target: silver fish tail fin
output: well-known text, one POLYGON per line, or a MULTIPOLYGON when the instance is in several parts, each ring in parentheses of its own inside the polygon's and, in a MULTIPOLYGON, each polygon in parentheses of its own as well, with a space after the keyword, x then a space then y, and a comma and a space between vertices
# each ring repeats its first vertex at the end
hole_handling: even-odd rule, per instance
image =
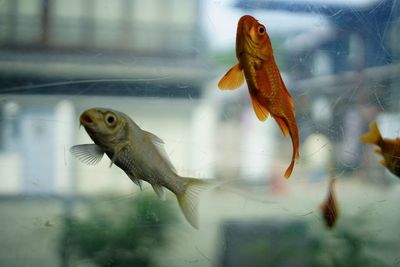
POLYGON ((182 193, 176 194, 178 199, 179 205, 184 215, 187 220, 194 228, 198 229, 198 215, 199 195, 204 191, 211 188, 214 184, 203 180, 192 178, 181 178, 185 180, 184 182, 184 189, 182 193))

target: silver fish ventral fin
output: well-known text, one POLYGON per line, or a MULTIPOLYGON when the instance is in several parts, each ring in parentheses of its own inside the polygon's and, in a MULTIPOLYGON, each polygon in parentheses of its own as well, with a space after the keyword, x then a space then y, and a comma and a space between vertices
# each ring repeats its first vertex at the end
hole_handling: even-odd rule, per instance
POLYGON ((154 145, 157 150, 161 156, 165 161, 172 171, 176 173, 177 172, 175 168, 171 162, 168 155, 165 150, 164 145, 164 143, 162 139, 151 133, 146 131, 144 131, 145 134, 154 145))
POLYGON ((141 191, 142 191, 142 181, 139 179, 128 173, 126 173, 128 176, 132 181, 134 183, 138 186, 139 186, 141 191))
POLYGON ((166 198, 164 189, 161 185, 153 184, 152 185, 152 186, 154 190, 159 197, 160 199, 164 201, 166 198))
POLYGON ((89 165, 95 165, 99 163, 102 158, 104 154, 103 150, 98 145, 94 144, 85 144, 81 145, 76 145, 71 147, 70 150, 71 154, 73 155, 80 160, 80 161, 89 165))

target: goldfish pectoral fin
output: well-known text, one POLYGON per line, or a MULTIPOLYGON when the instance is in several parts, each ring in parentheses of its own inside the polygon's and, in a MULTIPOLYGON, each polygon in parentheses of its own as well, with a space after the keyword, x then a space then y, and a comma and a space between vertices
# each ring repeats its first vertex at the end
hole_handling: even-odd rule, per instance
POLYGON ((243 71, 238 63, 229 70, 221 79, 218 84, 218 87, 222 90, 233 90, 239 87, 243 84, 244 80, 244 75, 243 71))
POLYGON ((171 170, 175 173, 177 172, 174 166, 170 160, 168 155, 165 150, 164 143, 162 139, 151 133, 146 131, 144 131, 144 132, 149 139, 153 144, 160 155, 168 165, 171 170))
POLYGON ((189 178, 181 178, 186 180, 184 192, 176 195, 181 209, 184 215, 187 220, 194 228, 198 229, 198 213, 199 195, 205 190, 210 188, 211 184, 199 179, 189 178))
POLYGON ((80 161, 89 165, 95 165, 99 163, 102 158, 104 154, 104 153, 100 146, 99 146, 95 144, 84 144, 82 145, 76 145, 71 147, 70 150, 71 154, 73 155, 80 160, 80 161))
POLYGON ((360 139, 362 142, 372 144, 377 144, 382 138, 376 122, 374 120, 370 125, 370 130, 368 133, 361 136, 360 139))
POLYGON ((381 149, 381 148, 378 147, 374 149, 375 153, 382 155, 383 155, 383 153, 381 149))
POLYGON ((166 198, 164 189, 161 185, 155 184, 151 184, 154 190, 160 199, 164 201, 166 198))
POLYGON ((274 117, 274 118, 279 126, 281 130, 283 135, 286 137, 289 135, 289 129, 286 123, 282 118, 278 117, 274 117))
POLYGON ((265 121, 268 117, 269 116, 269 112, 266 107, 262 105, 259 101, 256 96, 250 95, 251 96, 251 100, 253 107, 254 110, 258 119, 261 121, 265 121))

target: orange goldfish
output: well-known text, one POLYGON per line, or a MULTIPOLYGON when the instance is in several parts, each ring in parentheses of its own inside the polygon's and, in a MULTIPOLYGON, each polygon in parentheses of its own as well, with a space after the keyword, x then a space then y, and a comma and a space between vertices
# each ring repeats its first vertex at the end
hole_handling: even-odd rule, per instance
POLYGON ((400 177, 400 138, 392 139, 383 138, 379 130, 375 121, 370 124, 370 131, 366 134, 360 137, 360 140, 366 143, 373 144, 378 146, 375 151, 377 153, 383 156, 383 159, 379 162, 391 172, 398 177, 400 177))
POLYGON ((299 156, 299 140, 297 124, 295 118, 294 103, 282 79, 281 75, 274 58, 271 42, 264 26, 251 16, 245 15, 238 22, 236 42, 236 56, 239 62, 230 69, 222 78, 218 83, 218 87, 223 90, 233 90, 239 87, 246 80, 248 87, 252 104, 255 112, 260 121, 265 121, 270 113, 279 126, 284 136, 291 136, 293 148, 292 160, 284 175, 287 178, 291 175, 295 161, 299 156))
POLYGON ((333 228, 337 220, 338 214, 338 209, 336 200, 334 192, 334 188, 335 179, 330 180, 328 196, 324 202, 321 206, 321 211, 327 227, 332 228, 333 228))

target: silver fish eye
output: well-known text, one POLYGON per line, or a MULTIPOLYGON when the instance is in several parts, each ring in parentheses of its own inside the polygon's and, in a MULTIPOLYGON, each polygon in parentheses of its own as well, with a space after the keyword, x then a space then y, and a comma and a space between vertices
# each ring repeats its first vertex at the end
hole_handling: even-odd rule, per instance
POLYGON ((107 123, 107 124, 111 125, 115 123, 116 121, 116 117, 112 114, 107 114, 105 118, 105 120, 107 123))

